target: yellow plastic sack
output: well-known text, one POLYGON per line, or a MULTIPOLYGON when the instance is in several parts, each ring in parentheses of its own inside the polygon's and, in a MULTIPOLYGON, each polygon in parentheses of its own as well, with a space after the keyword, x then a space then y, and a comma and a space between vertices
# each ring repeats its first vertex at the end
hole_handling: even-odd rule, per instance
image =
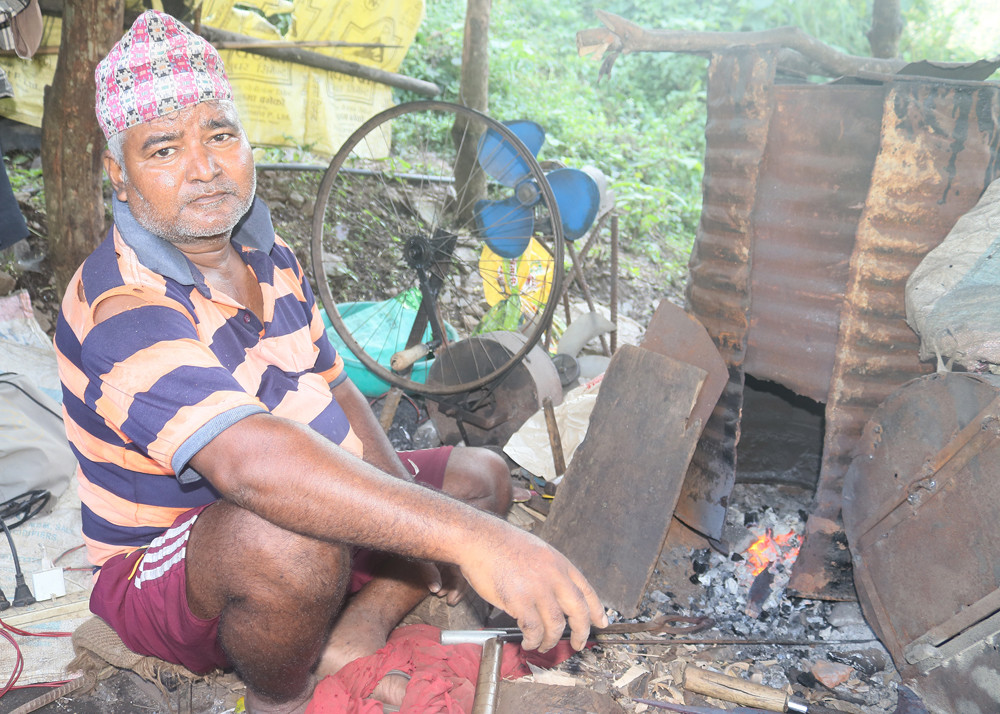
POLYGON ((554 272, 554 263, 551 253, 533 237, 525 251, 518 258, 506 259, 501 257, 484 244, 479 263, 479 271, 484 283, 485 299, 489 305, 493 306, 516 295, 519 299, 522 313, 529 318, 534 315, 539 305, 544 305, 548 299, 554 272))
MULTIPOLYGON (((304 147, 317 154, 329 156, 336 152, 354 129, 374 114, 393 105, 390 87, 365 80, 234 50, 222 50, 221 54, 231 80, 243 123, 253 145, 304 147)), ((272 26, 255 13, 234 8, 235 0, 205 0, 202 12, 202 23, 214 27, 264 39, 296 41, 335 41, 397 45, 391 48, 307 48, 311 51, 393 72, 398 70, 423 18, 424 0, 382 0, 377 3, 359 3, 348 0, 293 0, 289 2, 254 1, 268 15, 291 7, 293 22, 287 36, 281 37, 272 26)))
MULTIPOLYGON (((392 105, 391 88, 370 81, 235 50, 220 51, 234 90, 235 100, 251 143, 257 146, 300 147, 325 156, 333 155, 353 130, 371 116, 392 105)), ((384 0, 360 3, 347 0, 241 0, 240 5, 253 5, 269 15, 291 11, 292 25, 284 37, 258 13, 235 8, 236 0, 205 0, 202 9, 202 24, 261 39, 295 41, 337 41, 394 45, 380 48, 306 48, 312 51, 389 71, 397 71, 423 19, 424 0, 384 0)), ((29 62, 16 57, 0 58, 0 64, 13 86, 15 97, 0 100, 0 115, 31 125, 41 127, 43 87, 52 82, 57 55, 38 54, 29 62)), ((58 46, 61 35, 61 20, 45 16, 42 47, 58 46)))

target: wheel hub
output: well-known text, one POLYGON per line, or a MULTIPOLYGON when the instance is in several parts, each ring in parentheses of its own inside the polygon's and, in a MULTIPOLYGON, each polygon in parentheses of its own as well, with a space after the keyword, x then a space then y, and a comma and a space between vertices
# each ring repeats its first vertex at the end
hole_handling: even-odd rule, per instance
POLYGON ((429 236, 422 234, 417 234, 409 237, 405 240, 404 253, 404 257, 408 266, 416 270, 428 270, 433 263, 437 247, 429 236))

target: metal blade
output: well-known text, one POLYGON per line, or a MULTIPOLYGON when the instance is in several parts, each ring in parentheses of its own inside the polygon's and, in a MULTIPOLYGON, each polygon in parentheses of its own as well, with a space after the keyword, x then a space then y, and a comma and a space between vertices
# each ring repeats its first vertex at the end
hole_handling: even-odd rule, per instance
MULTIPOLYGON (((497 131, 490 129, 480 139, 477 151, 477 158, 484 171, 493 179, 505 186, 512 187, 531 172, 528 164, 514 147, 497 131)), ((545 139, 544 130, 535 122, 522 120, 504 123, 518 137, 533 156, 537 155, 545 139)))
POLYGON ((476 227, 488 246, 498 255, 507 259, 519 257, 526 249, 534 229, 533 209, 522 206, 515 196, 499 201, 480 200, 476 203, 475 212, 476 227))
POLYGON ((584 235, 594 222, 600 205, 600 191, 596 182, 588 173, 577 169, 561 168, 546 174, 546 178, 551 187, 559 210, 564 236, 567 240, 573 241, 584 235))

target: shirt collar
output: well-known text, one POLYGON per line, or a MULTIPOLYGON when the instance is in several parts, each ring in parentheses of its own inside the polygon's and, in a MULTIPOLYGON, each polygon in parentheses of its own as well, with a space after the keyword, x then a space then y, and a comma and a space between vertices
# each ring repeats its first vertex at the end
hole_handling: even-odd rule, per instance
MULTIPOLYGON (((182 284, 195 285, 203 282, 200 274, 190 261, 175 245, 143 228, 131 213, 127 203, 113 196, 112 205, 115 224, 124 242, 135 251, 138 259, 143 265, 157 273, 182 284)), ((260 250, 269 254, 274 244, 275 235, 268 206, 256 195, 251 207, 234 228, 231 241, 239 247, 260 250)))

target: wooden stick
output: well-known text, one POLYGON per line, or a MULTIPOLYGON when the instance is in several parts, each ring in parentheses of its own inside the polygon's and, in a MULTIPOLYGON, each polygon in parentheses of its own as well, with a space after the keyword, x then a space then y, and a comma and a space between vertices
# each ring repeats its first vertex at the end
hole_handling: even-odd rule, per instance
POLYGON ((777 712, 787 712, 788 695, 782 691, 739 678, 725 675, 690 665, 684 669, 683 686, 687 690, 718 699, 746 706, 755 707, 777 712))
POLYGON ((269 48, 328 48, 333 47, 356 48, 373 48, 396 49, 401 48, 401 45, 392 45, 377 43, 358 43, 338 41, 283 41, 253 40, 251 41, 220 41, 212 44, 217 49, 234 49, 239 50, 269 48))
MULTIPOLYGON (((243 51, 267 57, 357 77, 413 92, 422 96, 435 97, 442 91, 436 84, 353 62, 294 47, 249 47, 243 51)), ((227 42, 252 43, 260 43, 260 39, 211 27, 202 24, 202 36, 212 44, 227 42)))
POLYGON ((399 387, 393 386, 386 395, 383 405, 379 421, 384 432, 388 434, 391 427, 403 393, 399 387))

